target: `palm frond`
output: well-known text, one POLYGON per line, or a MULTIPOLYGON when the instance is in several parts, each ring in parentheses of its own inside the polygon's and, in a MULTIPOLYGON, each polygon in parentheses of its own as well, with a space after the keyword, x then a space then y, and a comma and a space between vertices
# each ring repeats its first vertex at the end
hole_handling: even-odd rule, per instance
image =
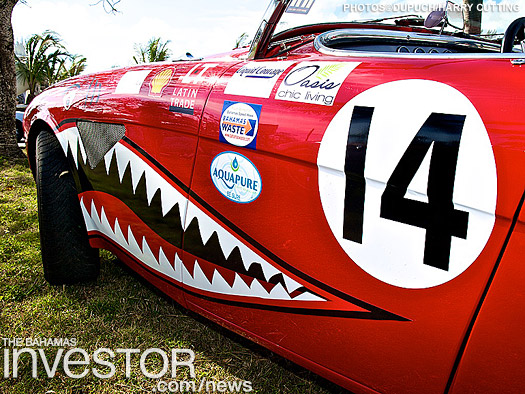
POLYGON ((133 60, 136 64, 152 62, 157 62, 164 61, 168 60, 171 55, 171 50, 168 48, 169 40, 162 42, 161 37, 153 37, 144 45, 138 43, 134 45, 135 52, 135 56, 133 56, 133 60))

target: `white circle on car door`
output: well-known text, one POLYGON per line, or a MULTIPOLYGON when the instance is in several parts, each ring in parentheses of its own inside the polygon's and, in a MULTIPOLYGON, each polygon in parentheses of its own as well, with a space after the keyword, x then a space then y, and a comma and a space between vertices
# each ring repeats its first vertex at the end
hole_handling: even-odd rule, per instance
POLYGON ((497 192, 497 179, 494 155, 485 125, 476 109, 466 96, 454 88, 439 82, 424 80, 402 80, 379 85, 360 94, 347 103, 332 120, 323 137, 318 156, 319 188, 322 205, 328 223, 338 242, 351 259, 367 273, 386 283, 403 288, 428 288, 443 284, 459 276, 476 260, 488 241, 494 227, 497 192))

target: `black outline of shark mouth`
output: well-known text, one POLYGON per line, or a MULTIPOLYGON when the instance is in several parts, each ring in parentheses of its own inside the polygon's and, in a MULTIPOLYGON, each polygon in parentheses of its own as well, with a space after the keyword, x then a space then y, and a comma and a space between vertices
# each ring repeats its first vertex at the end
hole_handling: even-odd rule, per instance
POLYGON ((142 224, 143 231, 136 237, 137 230, 131 222, 123 229, 115 211, 111 213, 92 198, 83 199, 81 192, 81 205, 89 233, 98 232, 143 265, 162 275, 155 275, 164 281, 169 276, 168 282, 188 293, 215 302, 244 307, 312 315, 374 320, 405 321, 409 320, 348 295, 312 278, 291 266, 239 229, 192 191, 139 146, 126 137, 110 148, 101 161, 92 170, 88 164, 87 156, 75 119, 61 122, 59 127, 66 126, 57 136, 70 161, 75 164, 77 185, 82 192, 101 193, 118 200, 133 213, 142 224), (179 255, 184 238, 185 252, 193 256, 193 262, 182 261, 179 255), (297 276, 297 281, 283 270, 297 276), (283 302, 292 304, 283 307, 283 302))

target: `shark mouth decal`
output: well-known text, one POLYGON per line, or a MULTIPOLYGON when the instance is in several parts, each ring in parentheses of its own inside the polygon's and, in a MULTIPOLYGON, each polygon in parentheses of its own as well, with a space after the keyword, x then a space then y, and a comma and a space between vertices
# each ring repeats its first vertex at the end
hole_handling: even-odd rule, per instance
POLYGON ((231 231, 213 216, 213 210, 206 206, 200 206, 189 198, 189 188, 157 165, 155 161, 125 138, 110 148, 94 169, 88 165, 88 157, 81 135, 76 127, 70 127, 56 134, 64 151, 77 170, 76 176, 82 210, 88 232, 92 236, 102 236, 162 279, 187 292, 213 301, 258 308, 316 315, 337 316, 364 319, 406 321, 406 319, 335 290, 331 292, 300 277, 294 279, 287 269, 273 264, 255 247, 231 231))

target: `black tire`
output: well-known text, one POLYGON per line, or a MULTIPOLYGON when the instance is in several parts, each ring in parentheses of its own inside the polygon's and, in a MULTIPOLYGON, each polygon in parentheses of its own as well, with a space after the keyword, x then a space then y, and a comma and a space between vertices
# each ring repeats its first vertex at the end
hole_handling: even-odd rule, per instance
POLYGON ((52 285, 70 284, 93 281, 98 277, 100 266, 98 251, 90 247, 73 175, 67 160, 56 137, 51 132, 43 131, 36 138, 36 179, 38 203, 39 225, 43 266, 45 279, 52 285))

